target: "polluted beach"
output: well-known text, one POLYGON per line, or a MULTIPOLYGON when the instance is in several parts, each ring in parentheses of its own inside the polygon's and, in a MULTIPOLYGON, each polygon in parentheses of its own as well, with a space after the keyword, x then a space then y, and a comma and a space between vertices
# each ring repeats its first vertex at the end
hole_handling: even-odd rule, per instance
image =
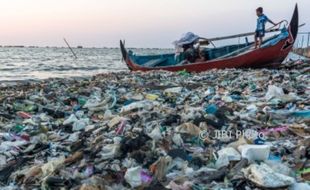
MULTIPOLYGON (((96 41, 101 40, 113 48, 87 47, 88 40, 78 35, 73 38, 49 35, 43 37, 60 40, 57 44, 52 43, 33 45, 3 45, 0 50, 0 189, 6 190, 35 189, 51 190, 55 189, 94 190, 128 190, 132 189, 147 190, 167 189, 176 190, 249 190, 253 189, 310 190, 310 61, 308 55, 310 34, 307 30, 307 13, 304 8, 309 2, 287 3, 287 11, 277 12, 271 4, 254 1, 245 4, 252 14, 254 31, 247 24, 236 33, 228 31, 206 38, 197 25, 189 24, 191 32, 168 29, 175 38, 168 41, 162 40, 160 48, 148 48, 156 45, 161 39, 159 32, 155 40, 136 48, 131 47, 148 37, 139 36, 139 29, 123 33, 110 30, 120 36, 111 42, 94 34, 95 41, 93 46, 99 46, 96 41)), ((80 2, 74 7, 82 12, 87 7, 99 12, 104 10, 97 4, 119 8, 118 4, 93 2, 86 4, 80 2)), ((194 6, 180 0, 180 12, 175 11, 176 18, 183 18, 185 6, 194 6)), ((21 44, 15 38, 4 42, 6 44, 21 44)), ((160 1, 154 5, 154 9, 166 3, 160 1)), ((51 4, 50 8, 58 11, 59 7, 51 4)), ((16 3, 0 3, 10 7, 16 3)), ((218 2, 207 6, 219 7, 218 2)), ((144 11, 145 15, 152 18, 152 14, 144 11)), ((107 10, 102 19, 111 13, 107 10)), ((243 11, 232 5, 233 10, 243 11)), ((147 3, 136 0, 146 7, 147 3)), ((199 1, 202 7, 206 2, 199 1)), ((45 12, 44 17, 52 16, 45 12)), ((94 14, 90 19, 97 19, 94 14)), ((229 14, 224 18, 229 20, 229 14)))

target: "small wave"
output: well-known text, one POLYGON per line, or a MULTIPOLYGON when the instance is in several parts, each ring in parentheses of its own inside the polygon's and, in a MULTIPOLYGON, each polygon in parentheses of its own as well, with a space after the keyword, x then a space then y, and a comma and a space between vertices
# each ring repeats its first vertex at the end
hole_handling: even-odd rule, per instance
POLYGON ((0 71, 12 71, 16 70, 16 68, 0 68, 0 71))
MULTIPOLYGON (((93 75, 101 72, 120 71, 126 71, 128 70, 125 64, 121 62, 122 58, 119 48, 87 48, 76 51, 78 58, 75 60, 71 55, 67 48, 9 48, 4 50, 6 52, 1 52, 0 57, 1 62, 0 65, 0 81, 4 79, 2 77, 18 80, 27 78, 27 79, 63 77, 93 75)), ((141 50, 137 49, 137 54, 142 52, 147 54, 158 53, 158 50, 141 50)))

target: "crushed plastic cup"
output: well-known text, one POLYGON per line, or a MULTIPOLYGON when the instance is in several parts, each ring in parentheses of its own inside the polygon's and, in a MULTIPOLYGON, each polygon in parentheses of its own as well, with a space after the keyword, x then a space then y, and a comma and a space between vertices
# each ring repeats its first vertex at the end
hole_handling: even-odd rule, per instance
POLYGON ((270 154, 270 146, 268 145, 242 145, 238 147, 239 153, 240 151, 243 158, 247 158, 250 161, 262 161, 267 160, 270 154))
POLYGON ((224 166, 228 166, 231 160, 232 161, 239 161, 241 160, 241 156, 239 152, 233 148, 231 147, 227 148, 224 148, 220 150, 217 152, 218 156, 218 159, 217 159, 215 164, 216 168, 220 168, 224 166))

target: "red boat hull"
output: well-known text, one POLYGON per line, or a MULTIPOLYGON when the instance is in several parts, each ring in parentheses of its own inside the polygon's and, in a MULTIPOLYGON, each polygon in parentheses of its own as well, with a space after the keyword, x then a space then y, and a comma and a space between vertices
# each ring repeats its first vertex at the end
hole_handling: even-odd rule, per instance
POLYGON ((140 71, 163 70, 175 72, 178 71, 185 70, 189 72, 201 72, 213 69, 239 68, 257 68, 266 67, 275 63, 281 63, 287 56, 293 47, 298 31, 298 9, 296 4, 296 7, 289 28, 288 26, 289 36, 285 39, 279 41, 276 45, 264 48, 260 48, 249 52, 232 57, 223 59, 213 60, 208 61, 204 62, 199 62, 185 65, 177 66, 153 67, 144 67, 133 62, 128 55, 127 51, 124 46, 122 42, 120 44, 123 57, 129 69, 133 71, 140 71))

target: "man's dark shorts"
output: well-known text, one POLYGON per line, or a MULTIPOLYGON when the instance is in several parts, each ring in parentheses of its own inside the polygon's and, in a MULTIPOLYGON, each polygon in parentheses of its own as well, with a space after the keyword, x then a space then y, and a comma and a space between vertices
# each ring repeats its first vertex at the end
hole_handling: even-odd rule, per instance
POLYGON ((256 30, 255 35, 255 37, 260 38, 260 37, 264 37, 265 35, 265 31, 263 30, 256 30))

